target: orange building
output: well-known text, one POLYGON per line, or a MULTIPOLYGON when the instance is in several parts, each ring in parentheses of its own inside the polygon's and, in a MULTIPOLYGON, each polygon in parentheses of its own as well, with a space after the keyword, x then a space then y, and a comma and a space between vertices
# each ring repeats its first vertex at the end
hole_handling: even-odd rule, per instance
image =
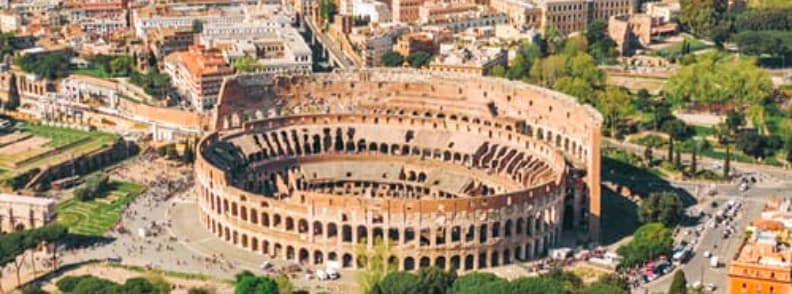
POLYGON ((772 209, 772 201, 768 201, 768 210, 762 213, 762 218, 754 220, 751 235, 746 241, 728 267, 728 286, 727 293, 742 294, 792 294, 792 250, 783 235, 789 235, 789 227, 785 227, 789 222, 789 210, 792 203, 787 199, 779 206, 772 209))
POLYGON ((172 53, 165 58, 165 72, 170 76, 174 86, 182 95, 186 96, 199 111, 212 108, 216 101, 221 85, 223 78, 234 73, 234 69, 229 65, 225 61, 222 54, 219 50, 207 50, 200 46, 195 45, 190 47, 188 51, 183 51, 172 53))

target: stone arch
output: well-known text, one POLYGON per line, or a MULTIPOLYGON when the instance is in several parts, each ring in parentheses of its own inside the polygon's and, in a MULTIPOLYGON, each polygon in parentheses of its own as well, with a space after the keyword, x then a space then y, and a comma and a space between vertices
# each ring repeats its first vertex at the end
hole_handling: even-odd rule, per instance
POLYGON ((310 260, 310 254, 308 250, 304 248, 301 248, 299 251, 298 261, 303 264, 305 264, 309 262, 310 260))
POLYGON ((443 256, 438 256, 435 260, 434 265, 441 269, 445 269, 446 267, 446 258, 443 256))
MULTIPOLYGON (((299 219, 298 224, 298 228, 297 226, 298 232, 299 234, 303 234, 308 233, 309 228, 307 220, 303 219, 299 219)), ((321 225, 320 226, 321 228, 321 225)))
POLYGON ((293 246, 289 245, 286 248, 286 259, 289 260, 294 260, 296 256, 295 255, 295 249, 293 246))
POLYGON ((419 265, 420 268, 425 268, 431 266, 431 261, 429 257, 428 257, 425 256, 420 258, 419 265))
POLYGON ((499 265, 500 263, 500 256, 498 252, 499 251, 493 250, 490 257, 490 267, 495 267, 499 265))
POLYGON ((411 271, 415 269, 415 262, 413 257, 406 257, 404 260, 403 265, 403 269, 406 271, 411 271))
POLYGON ((334 223, 328 223, 327 225, 327 229, 326 234, 327 238, 332 238, 337 237, 338 233, 337 229, 337 225, 334 223))
POLYGON ((461 269, 461 259, 459 255, 453 255, 450 259, 450 268, 452 271, 456 271, 460 269, 461 269))
POLYGON ((362 243, 367 242, 368 234, 368 229, 363 225, 359 225, 357 228, 356 232, 357 236, 357 241, 358 243, 362 243))
POLYGON ((295 228, 294 220, 291 216, 287 216, 285 220, 285 230, 288 231, 293 231, 295 228))
POLYGON ((352 242, 353 239, 352 234, 352 230, 350 225, 346 225, 346 224, 342 226, 342 241, 345 242, 352 242))
POLYGON ((269 216, 266 212, 262 212, 261 214, 261 218, 260 222, 261 226, 265 227, 269 227, 270 225, 270 221, 269 216))
POLYGON ((313 264, 318 265, 323 263, 324 261, 324 257, 323 253, 319 250, 315 250, 314 253, 313 264))
POLYGON ((469 254, 465 256, 464 265, 464 270, 466 271, 474 269, 474 256, 469 254))

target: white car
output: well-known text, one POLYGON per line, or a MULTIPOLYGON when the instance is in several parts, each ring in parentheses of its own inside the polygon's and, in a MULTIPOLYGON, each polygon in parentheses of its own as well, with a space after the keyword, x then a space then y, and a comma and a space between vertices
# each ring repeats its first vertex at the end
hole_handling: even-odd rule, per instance
POLYGON ((269 261, 263 261, 260 266, 260 269, 264 270, 268 269, 273 266, 272 265, 269 261))
POLYGON ((711 253, 709 251, 705 251, 704 253, 704 257, 706 258, 710 258, 711 257, 711 253))

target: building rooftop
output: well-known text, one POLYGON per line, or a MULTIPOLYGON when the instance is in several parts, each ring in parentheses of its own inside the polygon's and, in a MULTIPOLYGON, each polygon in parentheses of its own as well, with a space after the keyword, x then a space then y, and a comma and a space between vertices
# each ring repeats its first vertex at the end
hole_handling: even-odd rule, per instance
POLYGON ((229 74, 233 73, 233 68, 226 63, 220 51, 216 50, 206 50, 199 46, 191 46, 188 51, 175 52, 169 55, 165 58, 166 62, 175 63, 182 63, 192 76, 197 76, 224 74, 229 74))
POLYGON ((10 194, 0 193, 0 203, 23 204, 41 206, 46 206, 50 205, 55 204, 55 200, 47 198, 25 196, 10 194))
POLYGON ((463 65, 482 66, 498 56, 499 54, 503 54, 503 50, 499 48, 489 47, 468 47, 456 48, 454 45, 448 44, 441 45, 440 53, 435 58, 434 63, 452 65, 463 65))

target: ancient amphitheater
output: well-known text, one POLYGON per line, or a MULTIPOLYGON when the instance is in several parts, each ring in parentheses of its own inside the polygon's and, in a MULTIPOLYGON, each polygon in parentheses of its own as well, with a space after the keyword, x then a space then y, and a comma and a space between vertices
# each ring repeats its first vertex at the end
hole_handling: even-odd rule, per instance
POLYGON ((587 227, 595 240, 599 233, 599 139, 602 117, 592 108, 577 104, 574 98, 523 83, 481 77, 402 70, 370 69, 294 77, 238 76, 225 81, 215 114, 213 133, 201 139, 196 167, 196 187, 202 224, 217 236, 242 248, 273 257, 308 264, 322 264, 330 259, 353 269, 364 261, 356 255, 362 246, 372 246, 382 240, 389 244, 390 260, 406 271, 432 265, 464 271, 491 267, 538 258, 558 242, 564 221, 567 227, 587 227))

